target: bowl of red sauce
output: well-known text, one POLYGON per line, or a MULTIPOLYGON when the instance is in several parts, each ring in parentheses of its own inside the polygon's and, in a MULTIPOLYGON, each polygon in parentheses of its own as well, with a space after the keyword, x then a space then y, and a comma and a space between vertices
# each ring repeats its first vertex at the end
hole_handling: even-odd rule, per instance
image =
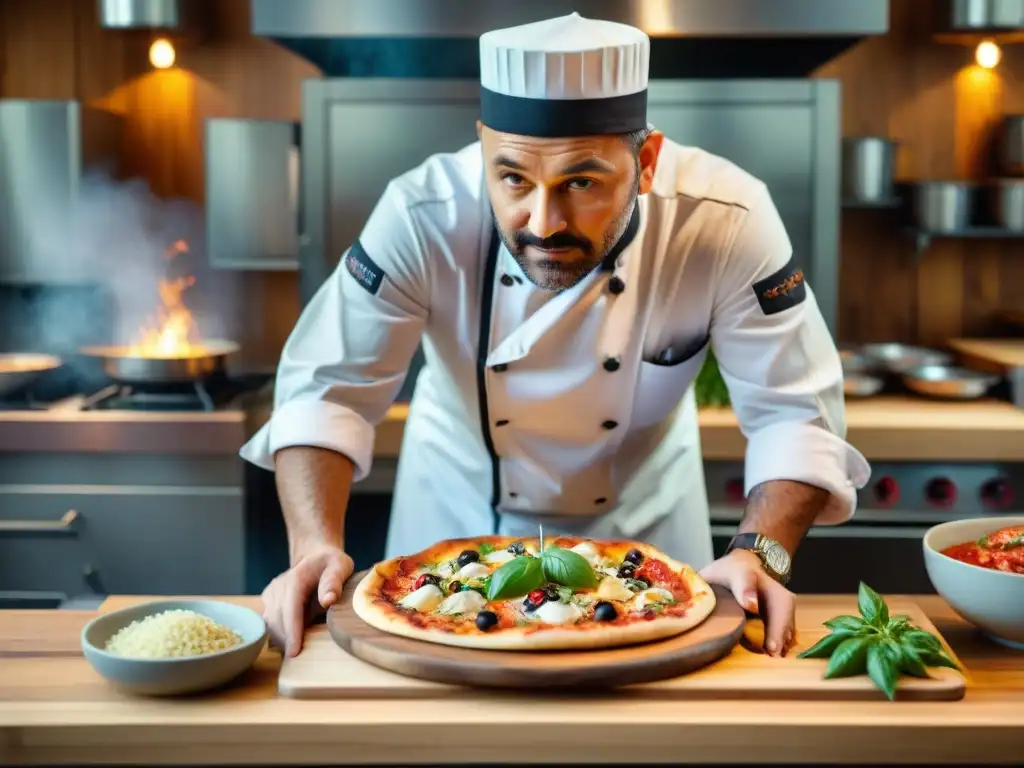
POLYGON ((934 526, 925 535, 923 543, 926 570, 935 589, 954 611, 998 643, 1024 651, 1024 516, 1007 515, 952 521, 934 526))

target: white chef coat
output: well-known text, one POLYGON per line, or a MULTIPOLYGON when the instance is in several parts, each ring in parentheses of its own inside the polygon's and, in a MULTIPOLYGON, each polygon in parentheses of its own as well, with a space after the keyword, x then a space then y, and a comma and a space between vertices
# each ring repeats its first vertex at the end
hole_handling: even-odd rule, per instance
POLYGON ((421 340, 426 361, 414 390, 400 455, 386 556, 417 551, 441 539, 499 532, 520 535, 564 532, 643 539, 699 569, 713 558, 693 384, 709 349, 713 349, 746 438, 745 489, 776 478, 802 481, 830 490, 836 499, 816 522, 829 525, 847 520, 869 475, 867 461, 846 441, 841 361, 811 291, 794 265, 791 244, 765 184, 718 156, 664 140, 651 193, 641 196, 615 257, 568 290, 553 294, 533 286, 494 233, 479 142, 454 153, 436 154, 389 184, 354 244, 302 313, 279 362, 273 416, 241 450, 244 459, 273 470, 273 452, 292 445, 318 446, 343 453, 354 462, 356 483, 371 470, 375 430, 399 391, 411 358, 421 340))

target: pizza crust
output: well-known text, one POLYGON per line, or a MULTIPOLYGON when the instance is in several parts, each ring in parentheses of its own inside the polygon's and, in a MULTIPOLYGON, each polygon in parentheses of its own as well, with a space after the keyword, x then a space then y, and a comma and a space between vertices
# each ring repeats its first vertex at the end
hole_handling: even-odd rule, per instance
MULTIPOLYGON (((684 579, 691 596, 685 614, 678 616, 662 616, 623 625, 605 625, 589 621, 585 627, 574 626, 570 629, 545 624, 508 628, 493 633, 463 634, 443 632, 435 628, 421 628, 410 623, 400 614, 391 612, 378 604, 380 588, 405 557, 399 557, 376 564, 357 585, 352 596, 353 611, 364 621, 378 630, 412 639, 458 647, 486 650, 522 651, 563 650, 593 650, 645 643, 664 639, 689 631, 703 622, 715 608, 716 598, 709 584, 690 567, 669 557, 655 548, 642 542, 629 542, 616 540, 614 544, 627 544, 640 550, 646 557, 660 560, 684 579)), ((442 542, 411 557, 430 561, 433 552, 449 549, 455 544, 475 547, 489 541, 504 541, 506 537, 481 537, 476 539, 442 542)), ((602 540, 588 539, 600 545, 602 540)))

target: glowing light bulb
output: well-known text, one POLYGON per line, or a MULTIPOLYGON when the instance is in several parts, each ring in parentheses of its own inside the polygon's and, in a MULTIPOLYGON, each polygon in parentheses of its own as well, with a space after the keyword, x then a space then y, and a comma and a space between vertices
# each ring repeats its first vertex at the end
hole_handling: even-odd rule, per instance
POLYGON ((173 46, 168 40, 160 38, 154 41, 149 50, 149 59, 154 68, 160 69, 164 69, 173 65, 175 60, 175 51, 173 46))
POLYGON ((979 43, 976 49, 975 56, 975 60, 980 67, 987 69, 991 69, 998 65, 1001 59, 1001 49, 994 41, 986 40, 979 43))

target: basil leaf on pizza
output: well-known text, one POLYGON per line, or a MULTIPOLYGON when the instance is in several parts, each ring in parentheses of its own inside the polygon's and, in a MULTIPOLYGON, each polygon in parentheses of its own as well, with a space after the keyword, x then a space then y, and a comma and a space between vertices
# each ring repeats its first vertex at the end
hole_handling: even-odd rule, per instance
POLYGON ((540 559, 529 556, 518 556, 503 565, 491 575, 487 596, 488 600, 495 600, 519 597, 543 586, 545 582, 545 577, 540 559))
POLYGON ((543 551, 540 561, 543 569, 544 576, 550 581, 575 589, 592 588, 597 585, 597 577, 587 560, 581 555, 566 549, 555 547, 549 547, 543 551))
POLYGON ((691 630, 706 619, 716 604, 715 594, 694 569, 641 542, 546 535, 544 540, 493 535, 441 541, 419 552, 391 558, 375 565, 352 592, 352 609, 363 621, 380 630, 424 641, 476 649, 525 651, 608 648, 658 640, 691 630))

